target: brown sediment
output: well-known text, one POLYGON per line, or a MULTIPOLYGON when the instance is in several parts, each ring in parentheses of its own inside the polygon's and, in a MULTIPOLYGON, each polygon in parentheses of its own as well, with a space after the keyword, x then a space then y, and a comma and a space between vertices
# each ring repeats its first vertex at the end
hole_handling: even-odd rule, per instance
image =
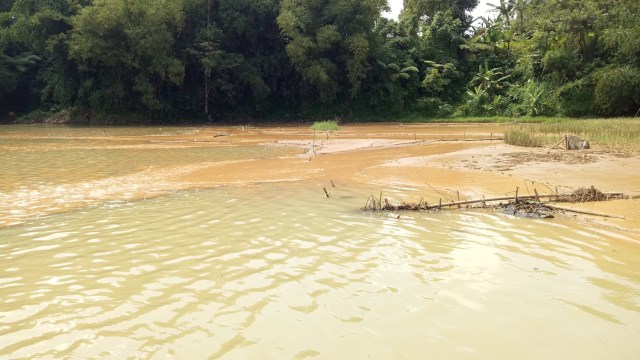
MULTIPOLYGON (((640 194, 640 160, 636 154, 619 154, 597 148, 575 152, 517 147, 493 140, 501 135, 505 126, 492 124, 418 124, 414 125, 378 124, 372 125, 346 125, 327 139, 316 141, 314 152, 312 131, 303 126, 286 126, 278 128, 245 128, 239 127, 201 131, 198 136, 226 132, 225 140, 233 144, 262 144, 266 146, 295 146, 301 148, 301 154, 291 157, 220 164, 213 164, 183 176, 180 180, 203 184, 239 183, 273 181, 298 181, 314 179, 337 179, 353 184, 363 184, 380 186, 410 186, 424 189, 425 200, 432 203, 443 197, 425 184, 455 197, 457 191, 464 199, 509 195, 517 187, 521 187, 522 195, 532 195, 534 190, 542 194, 553 194, 593 186, 606 192, 624 192, 632 196, 640 194)), ((600 212, 623 215, 626 219, 591 219, 585 215, 587 220, 625 229, 640 229, 640 203, 637 199, 600 205, 600 212)), ((594 205, 580 204, 578 207, 587 209, 594 205)))
MULTIPOLYGON (((299 151, 277 158, 230 161, 219 161, 191 163, 186 158, 183 166, 172 165, 162 181, 175 184, 176 189, 208 187, 227 184, 240 184, 283 181, 335 180, 355 186, 365 186, 383 189, 389 186, 408 186, 423 192, 424 200, 432 203, 446 195, 452 198, 470 199, 510 195, 519 186, 523 195, 531 195, 536 191, 541 194, 553 194, 593 186, 605 192, 623 192, 632 196, 640 194, 640 159, 637 154, 618 154, 604 151, 594 144, 594 150, 570 151, 514 147, 492 139, 500 138, 506 126, 498 124, 370 124, 342 125, 340 130, 314 142, 313 134, 308 124, 260 127, 244 126, 141 129, 138 134, 113 135, 119 130, 106 128, 104 132, 88 134, 85 141, 78 143, 40 143, 40 148, 61 148, 80 149, 103 148, 115 149, 198 148, 248 146, 277 146, 298 147, 299 151)), ((580 204, 581 208, 594 207, 593 211, 624 215, 627 220, 608 220, 607 224, 628 229, 640 229, 640 199, 610 202, 600 205, 580 204)), ((15 136, 48 136, 16 134, 15 136)))

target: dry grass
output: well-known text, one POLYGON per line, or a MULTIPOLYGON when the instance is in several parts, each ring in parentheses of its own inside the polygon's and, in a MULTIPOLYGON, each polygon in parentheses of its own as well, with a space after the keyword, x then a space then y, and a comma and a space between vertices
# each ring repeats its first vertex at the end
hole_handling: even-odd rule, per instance
POLYGON ((562 139, 563 135, 570 134, 589 140, 592 146, 613 150, 640 151, 640 119, 587 119, 583 120, 555 120, 547 122, 534 124, 521 124, 513 127, 505 133, 505 142, 520 146, 550 146, 562 139))
POLYGON ((521 126, 516 128, 512 128, 506 131, 504 135, 504 141, 508 144, 517 146, 530 147, 541 147, 543 142, 541 138, 534 132, 530 130, 530 127, 523 127, 521 126))

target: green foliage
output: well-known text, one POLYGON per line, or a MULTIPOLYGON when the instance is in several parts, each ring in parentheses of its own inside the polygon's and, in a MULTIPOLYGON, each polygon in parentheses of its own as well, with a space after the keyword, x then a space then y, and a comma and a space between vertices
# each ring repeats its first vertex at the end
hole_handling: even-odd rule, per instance
POLYGON ((581 117, 593 113, 593 86, 591 82, 585 79, 580 80, 568 83, 558 89, 559 100, 560 104, 560 111, 562 115, 573 117, 581 117))
POLYGON ((473 21, 469 14, 479 0, 407 0, 398 22, 380 17, 387 6, 385 0, 76 0, 17 0, 0 2, 0 113, 14 110, 23 113, 38 108, 51 112, 57 109, 90 108, 93 112, 131 114, 177 121, 184 119, 215 120, 234 117, 323 118, 339 115, 349 119, 462 115, 471 116, 586 116, 597 114, 608 116, 634 115, 640 107, 640 24, 637 20, 640 4, 637 0, 503 0, 494 3, 495 17, 473 21))
POLYGON ((509 97, 511 101, 511 106, 509 106, 509 113, 514 116, 552 116, 558 113, 559 105, 556 92, 550 83, 529 80, 523 84, 516 84, 509 89, 509 97))
POLYGON ((339 130, 338 120, 330 120, 326 121, 314 122, 312 126, 311 125, 311 129, 315 131, 326 132, 331 132, 339 130))
POLYGON ((462 73, 459 71, 454 63, 438 64, 432 61, 425 61, 425 64, 428 66, 425 71, 426 74, 422 82, 422 86, 428 95, 432 97, 441 97, 447 99, 451 99, 454 95, 451 85, 462 78, 462 73))
POLYGON ((462 115, 496 115, 500 113, 506 105, 502 94, 507 84, 506 80, 510 78, 510 75, 505 75, 500 68, 490 68, 487 61, 484 65, 480 65, 478 71, 469 83, 471 87, 466 93, 465 102, 457 111, 462 115))
POLYGON ((386 7, 386 0, 331 0, 321 3, 310 0, 299 1, 283 0, 281 10, 277 20, 283 34, 288 37, 287 53, 294 67, 308 85, 309 96, 318 97, 324 102, 333 102, 339 95, 346 96, 352 99, 357 97, 361 90, 362 81, 366 78, 368 69, 375 22, 380 16, 380 11, 386 7))
POLYGON ((91 80, 85 82, 82 91, 91 94, 89 102, 94 107, 112 111, 122 111, 134 108, 139 104, 145 109, 153 111, 161 110, 164 105, 159 96, 161 90, 173 84, 179 86, 184 78, 184 66, 174 54, 174 40, 183 27, 184 17, 180 2, 165 0, 143 0, 132 2, 125 0, 96 0, 92 6, 83 8, 73 22, 74 28, 70 43, 70 56, 82 65, 81 69, 86 69, 91 80))
POLYGON ((594 74, 596 83, 594 93, 595 106, 598 112, 604 115, 620 115, 629 114, 640 109, 640 68, 628 66, 602 68, 594 74))
POLYGON ((20 74, 26 71, 37 63, 41 58, 31 53, 26 52, 13 57, 5 55, 0 55, 0 81, 3 85, 0 89, 0 96, 4 93, 9 93, 15 90, 20 74))
POLYGON ((640 21, 638 21, 638 14, 640 14, 640 2, 633 0, 619 0, 617 5, 608 9, 608 14, 611 21, 607 22, 602 37, 607 49, 613 52, 616 62, 622 64, 632 64, 636 66, 640 66, 640 35, 640 21))
POLYGON ((454 17, 453 12, 450 10, 436 12, 431 20, 424 26, 421 40, 422 52, 437 62, 448 63, 457 61, 458 57, 459 48, 464 42, 463 34, 464 30, 461 20, 454 17))

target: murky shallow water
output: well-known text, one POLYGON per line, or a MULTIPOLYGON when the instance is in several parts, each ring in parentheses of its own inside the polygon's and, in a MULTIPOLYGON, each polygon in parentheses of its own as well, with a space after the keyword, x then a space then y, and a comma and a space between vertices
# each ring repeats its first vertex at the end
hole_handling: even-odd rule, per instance
MULTIPOLYGON (((219 187, 205 190, 182 190, 143 200, 106 200, 73 210, 28 220, 22 224, 0 228, 0 358, 140 358, 357 359, 435 358, 440 359, 637 359, 640 354, 640 246, 628 236, 561 220, 518 219, 488 212, 452 212, 440 214, 367 214, 358 210, 370 190, 338 182, 327 200, 322 193, 323 182, 319 181, 219 187)), ((411 194, 413 189, 397 188, 396 193, 411 194)))

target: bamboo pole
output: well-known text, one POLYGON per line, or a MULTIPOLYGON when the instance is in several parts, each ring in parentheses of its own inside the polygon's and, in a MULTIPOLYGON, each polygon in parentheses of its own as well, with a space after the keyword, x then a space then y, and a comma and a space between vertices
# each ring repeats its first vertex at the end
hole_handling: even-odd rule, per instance
POLYGON ((547 154, 549 154, 552 149, 553 149, 562 143, 562 142, 566 142, 566 141, 564 138, 558 142, 548 149, 547 154))
MULTIPOLYGON (((458 201, 446 203, 441 203, 441 201, 439 205, 428 206, 424 208, 428 210, 431 209, 435 209, 443 207, 452 207, 462 205, 467 205, 488 202, 505 201, 510 200, 514 200, 514 196, 507 196, 505 197, 500 197, 485 199, 474 200, 462 201, 458 201)), ((520 200, 532 200, 545 198, 548 199, 552 199, 563 195, 528 195, 526 196, 518 196, 517 199, 520 200)))
MULTIPOLYGON (((513 195, 508 197, 502 197, 486 199, 475 200, 461 201, 457 201, 448 203, 444 203, 440 202, 438 205, 428 206, 424 209, 435 209, 443 207, 452 207, 462 205, 466 205, 487 202, 499 201, 510 200, 514 199, 513 195)), ((536 196, 522 196, 524 197, 519 197, 519 199, 534 199, 536 196)), ((552 196, 547 196, 550 197, 552 196)))
MULTIPOLYGON (((429 210, 441 209, 444 207, 458 207, 462 205, 467 205, 490 202, 507 201, 516 199, 519 200, 535 200, 540 202, 540 199, 549 199, 553 202, 564 196, 570 197, 572 194, 559 194, 543 195, 535 194, 537 195, 516 196, 518 197, 510 196, 500 197, 485 199, 461 201, 452 201, 448 203, 442 203, 442 198, 440 198, 438 204, 429 206, 425 201, 425 207, 420 207, 420 209, 429 210)), ((381 191, 379 201, 374 195, 370 195, 369 199, 373 198, 374 208, 377 201, 380 205, 380 209, 382 210, 382 193, 381 191)), ((548 202, 543 204, 551 208, 552 206, 561 210, 577 212, 569 208, 561 209, 562 207, 554 205, 550 205, 548 202)), ((608 196, 624 196, 624 194, 618 193, 603 193, 608 196)), ((587 214, 602 216, 601 213, 592 212, 587 214)), ((366 207, 370 201, 367 201, 366 207)), ((616 217, 616 215, 608 217, 616 217)))
POLYGON ((603 217, 612 218, 623 219, 627 219, 623 216, 603 213, 599 212, 583 210, 576 209, 560 206, 555 205, 545 204, 546 207, 556 210, 564 211, 582 214, 603 217))

